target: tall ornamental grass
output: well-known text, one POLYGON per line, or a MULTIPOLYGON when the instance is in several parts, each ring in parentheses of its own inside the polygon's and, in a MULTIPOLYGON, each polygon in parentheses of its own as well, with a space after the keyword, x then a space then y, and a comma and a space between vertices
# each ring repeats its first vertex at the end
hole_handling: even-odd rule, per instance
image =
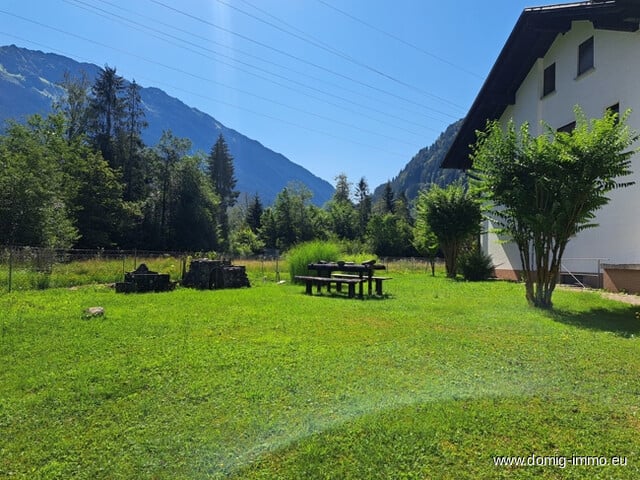
POLYGON ((313 272, 308 271, 307 264, 322 261, 326 261, 330 262, 337 261, 360 263, 371 260, 375 260, 376 256, 369 253, 345 253, 345 245, 336 242, 328 241, 312 241, 297 245, 290 250, 286 257, 288 263, 290 276, 293 282, 296 275, 308 275, 313 272))
POLYGON ((287 260, 289 268, 290 278, 293 282, 296 275, 309 275, 310 273, 307 267, 308 264, 320 261, 336 261, 341 260, 341 249, 339 244, 331 242, 316 241, 312 241, 299 244, 291 249, 287 255, 287 260))

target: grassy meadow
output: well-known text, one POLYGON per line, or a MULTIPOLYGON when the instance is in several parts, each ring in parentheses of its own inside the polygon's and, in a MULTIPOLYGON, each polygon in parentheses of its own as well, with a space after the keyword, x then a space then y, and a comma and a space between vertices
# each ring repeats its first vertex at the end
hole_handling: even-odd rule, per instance
POLYGON ((537 311, 525 305, 523 286, 504 282, 455 282, 401 265, 390 265, 385 298, 350 299, 327 294, 306 296, 301 285, 276 283, 272 269, 266 272, 259 262, 249 265, 252 289, 201 291, 180 288, 168 293, 122 295, 103 285, 0 293, 0 479, 309 479, 640 478, 640 326, 635 307, 601 298, 597 293, 558 290, 553 313, 537 311), (493 456, 572 458, 576 456, 623 457, 626 466, 567 465, 495 466, 493 456), (104 318, 83 319, 83 310, 98 305, 106 308, 104 318))

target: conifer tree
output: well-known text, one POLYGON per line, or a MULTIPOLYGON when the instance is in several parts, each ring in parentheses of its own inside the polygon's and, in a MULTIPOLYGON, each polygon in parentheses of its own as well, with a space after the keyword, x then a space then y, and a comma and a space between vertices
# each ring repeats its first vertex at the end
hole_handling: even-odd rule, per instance
POLYGON ((217 218, 221 239, 220 237, 222 249, 229 249, 229 221, 227 209, 235 204, 239 193, 235 188, 237 182, 234 171, 233 158, 229 151, 226 143, 222 134, 220 134, 210 153, 208 159, 207 172, 214 191, 218 195, 220 202, 217 218))
POLYGON ((383 195, 382 204, 383 213, 394 213, 395 209, 394 193, 390 181, 385 184, 383 195))
POLYGON ((145 116, 140 95, 140 86, 134 81, 126 87, 123 102, 123 122, 118 142, 123 169, 123 180, 125 187, 124 200, 141 200, 145 194, 145 174, 143 166, 143 155, 144 143, 142 139, 142 130, 148 126, 145 116))
POLYGON ((363 233, 360 235, 363 237, 372 212, 372 203, 368 185, 365 178, 362 176, 356 187, 356 191, 355 195, 357 203, 358 219, 358 231, 363 233))
POLYGON ((261 226, 261 219, 264 209, 260 199, 259 195, 256 193, 252 201, 248 206, 246 216, 246 223, 253 233, 258 233, 261 226))
POLYGON ((124 89, 124 78, 116 74, 116 69, 104 66, 91 89, 91 98, 89 104, 89 136, 93 147, 101 152, 103 157, 112 168, 118 168, 122 166, 121 161, 117 158, 116 139, 124 118, 124 105, 121 95, 124 89))

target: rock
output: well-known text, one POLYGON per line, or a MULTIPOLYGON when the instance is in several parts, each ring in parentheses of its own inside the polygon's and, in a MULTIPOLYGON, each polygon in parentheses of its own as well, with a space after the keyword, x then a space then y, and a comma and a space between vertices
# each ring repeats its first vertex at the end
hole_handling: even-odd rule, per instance
POLYGON ((105 311, 103 307, 97 306, 93 306, 95 307, 90 307, 84 310, 83 317, 83 318, 87 319, 104 316, 105 311))

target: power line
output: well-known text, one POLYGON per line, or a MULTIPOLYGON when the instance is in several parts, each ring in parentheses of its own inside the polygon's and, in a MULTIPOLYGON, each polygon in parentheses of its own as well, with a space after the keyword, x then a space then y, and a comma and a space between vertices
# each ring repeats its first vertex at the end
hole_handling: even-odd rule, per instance
POLYGON ((448 113, 442 112, 408 98, 383 89, 328 68, 309 61, 305 59, 259 41, 229 29, 220 26, 184 11, 180 10, 158 0, 148 0, 169 10, 210 26, 243 39, 244 40, 255 44, 293 59, 350 81, 359 84, 368 88, 411 104, 455 118, 448 113))
MULTIPOLYGON (((347 88, 343 85, 337 84, 278 63, 274 62, 253 54, 196 34, 188 30, 182 29, 161 21, 150 18, 114 4, 106 0, 97 0, 103 3, 109 5, 121 11, 136 15, 168 28, 187 34, 197 39, 223 47, 235 53, 239 53, 253 59, 313 80, 361 97, 398 108, 419 115, 438 121, 442 121, 442 119, 436 118, 398 104, 392 104, 379 98, 374 98, 364 94, 360 91, 347 88)), ((338 99, 391 117, 406 123, 410 123, 414 125, 429 130, 433 130, 430 128, 415 122, 409 122, 403 117, 391 115, 387 112, 368 107, 347 98, 314 88, 300 82, 294 82, 305 88, 312 89, 324 94, 338 99)), ((213 53, 262 71, 267 73, 292 82, 291 78, 282 76, 255 66, 254 64, 243 62, 229 55, 222 54, 216 51, 211 50, 194 43, 178 39, 212 52, 213 53)), ((442 114, 452 119, 457 119, 458 116, 442 112, 442 114)), ((130 21, 127 17, 117 16, 129 22, 130 21)), ((74 0, 63 0, 69 2, 74 0)), ((93 5, 90 7, 97 9, 93 5)), ((166 34, 163 30, 161 34, 166 34)), ((77 3, 81 0, 75 0, 77 3)))
POLYGON ((318 2, 335 11, 369 28, 393 39, 422 53, 454 68, 475 77, 479 79, 483 79, 483 77, 475 72, 432 53, 422 48, 395 35, 365 21, 353 15, 330 4, 324 0, 317 0, 318 2))
MULTIPOLYGON (((67 2, 104 18, 109 18, 98 12, 103 12, 110 16, 115 17, 120 23, 125 22, 176 40, 211 53, 228 59, 232 61, 302 87, 336 99, 343 102, 392 118, 407 124, 415 126, 438 133, 439 131, 418 123, 409 121, 405 118, 356 102, 351 99, 331 93, 264 69, 217 51, 140 23, 120 15, 104 10, 80 0, 64 0, 67 2)), ((361 115, 363 114, 347 108, 342 104, 335 103, 273 80, 235 66, 231 64, 181 45, 177 44, 157 35, 152 35, 156 38, 210 59, 222 64, 269 82, 349 112, 361 115)), ((396 124, 373 117, 366 117, 388 126, 416 136, 422 136, 420 133, 400 127, 396 124)), ((441 120, 434 117, 426 116, 435 120, 441 120)), ((130 27, 141 32, 140 28, 130 27)), ((110 2, 102 1, 104 3, 110 4, 110 2)))
POLYGON ((426 91, 416 86, 399 79, 394 76, 365 63, 342 51, 337 49, 289 24, 257 7, 246 0, 244 2, 259 11, 279 21, 291 29, 303 33, 301 34, 295 33, 257 16, 243 10, 223 0, 215 0, 218 2, 243 14, 255 19, 284 33, 330 53, 372 72, 382 77, 392 81, 402 86, 460 109, 464 111, 463 107, 441 97, 426 91))
MULTIPOLYGON (((159 81, 143 76, 138 78, 145 78, 156 85, 164 85, 179 91, 240 110, 291 126, 339 140, 378 151, 381 151, 395 157, 403 157, 403 155, 386 149, 378 145, 372 145, 336 135, 330 132, 309 127, 305 125, 260 112, 222 100, 197 93, 160 81, 159 81)), ((32 44, 71 58, 75 56, 69 53, 41 43, 37 42, 6 32, 0 31, 0 34, 17 39, 28 44, 32 44)), ((83 39, 82 37, 63 31, 54 27, 49 27, 54 30, 71 35, 77 38, 83 39)), ((0 10, 0 13, 11 15, 24 20, 28 20, 23 17, 0 10)), ((81 60, 88 62, 95 62, 93 59, 81 58, 81 60)), ((98 42, 93 42, 95 44, 109 48, 109 47, 98 42)), ((113 49, 122 53, 128 53, 118 49, 113 49)), ((144 58, 137 56, 135 57, 145 60, 144 58)), ((40 22, 33 22, 37 24, 40 22)))

